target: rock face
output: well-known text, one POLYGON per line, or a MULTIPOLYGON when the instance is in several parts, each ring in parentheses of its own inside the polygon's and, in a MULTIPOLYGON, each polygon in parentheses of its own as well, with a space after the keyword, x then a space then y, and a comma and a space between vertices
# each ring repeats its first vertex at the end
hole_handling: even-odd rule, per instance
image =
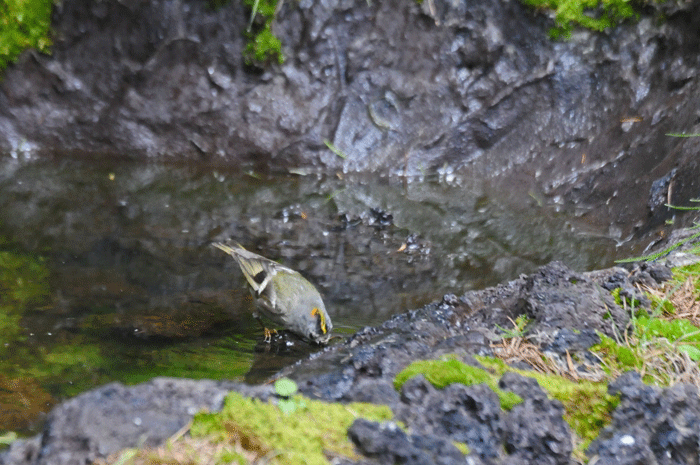
POLYGON ((496 178, 506 190, 514 181, 589 209, 602 209, 625 231, 650 212, 657 223, 665 216, 664 202, 682 204, 700 189, 697 140, 666 137, 668 132, 697 132, 700 65, 697 52, 700 11, 697 2, 670 1, 659 7, 652 1, 638 22, 631 22, 604 33, 576 32, 568 43, 548 39, 549 18, 513 0, 472 0, 424 3, 399 0, 381 2, 308 0, 283 3, 272 28, 283 44, 285 64, 246 65, 243 33, 250 13, 237 1, 214 10, 201 0, 108 1, 70 0, 62 2, 55 13, 55 45, 52 57, 29 53, 6 72, 0 88, 0 150, 16 154, 59 152, 256 165, 260 169, 305 169, 325 171, 379 171, 387 174, 414 176, 437 171, 496 178), (347 156, 341 159, 323 143, 330 141, 347 156))
MULTIPOLYGON (((452 296, 419 310, 394 317, 379 327, 369 328, 280 373, 295 380, 305 395, 330 401, 364 401, 388 405, 410 432, 406 433, 391 422, 380 424, 358 419, 347 432, 363 457, 359 463, 456 464, 466 459, 453 444, 464 442, 469 448, 468 464, 572 464, 571 434, 560 402, 549 398, 535 380, 510 372, 501 377, 498 388, 518 394, 524 400, 509 411, 502 410, 496 393, 484 385, 465 386, 457 383, 437 390, 420 375, 410 378, 398 393, 392 384, 396 374, 412 361, 453 354, 469 364, 479 365, 472 355, 491 352, 487 337, 495 324, 504 325, 522 311, 522 304, 536 297, 545 312, 532 312, 532 333, 551 343, 549 351, 585 350, 596 342, 590 330, 600 331, 615 324, 623 328, 627 321, 598 321, 589 291, 614 283, 625 290, 637 279, 664 275, 662 266, 649 267, 631 275, 618 268, 580 275, 555 262, 534 275, 482 291, 472 291, 459 298, 452 296), (568 315, 571 308, 578 308, 582 317, 567 329, 564 318, 551 318, 554 314, 568 315), (569 304, 561 304, 561 288, 568 289, 569 304), (579 337, 569 329, 578 328, 582 330, 579 337)), ((266 400, 274 394, 271 385, 249 386, 234 383, 160 378, 130 388, 114 383, 83 394, 58 406, 49 416, 43 433, 32 439, 17 441, 0 456, 0 464, 62 464, 87 463, 146 439, 146 445, 157 444, 183 427, 199 408, 218 409, 225 393, 231 389, 266 400)), ((698 390, 694 386, 678 385, 664 389, 646 386, 631 372, 610 383, 609 392, 620 395, 620 404, 613 413, 613 422, 588 449, 589 457, 597 457, 600 463, 697 463, 700 452, 700 418, 698 390)))
POLYGON ((271 387, 246 387, 234 382, 165 378, 157 378, 141 385, 127 387, 119 383, 111 383, 83 394, 61 404, 49 414, 44 432, 32 439, 13 443, 0 457, 0 464, 63 464, 90 463, 122 449, 129 444, 135 445, 142 443, 146 446, 160 444, 187 424, 195 413, 204 409, 212 411, 220 410, 225 395, 232 389, 241 389, 243 393, 264 398, 270 394, 271 387))
POLYGON ((610 385, 609 390, 612 394, 620 394, 621 403, 613 414, 612 425, 604 430, 589 449, 591 456, 598 455, 598 464, 671 463, 685 464, 700 463, 700 405, 697 388, 686 385, 678 385, 662 390, 644 384, 637 373, 628 372, 610 385))

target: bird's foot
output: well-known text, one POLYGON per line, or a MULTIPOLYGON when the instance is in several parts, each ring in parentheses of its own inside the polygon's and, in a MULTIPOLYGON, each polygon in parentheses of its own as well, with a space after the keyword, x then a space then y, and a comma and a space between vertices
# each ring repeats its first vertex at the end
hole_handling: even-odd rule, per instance
POLYGON ((272 339, 272 334, 277 335, 278 333, 276 329, 269 329, 265 327, 264 329, 264 333, 265 337, 264 338, 264 342, 269 343, 271 343, 272 339))

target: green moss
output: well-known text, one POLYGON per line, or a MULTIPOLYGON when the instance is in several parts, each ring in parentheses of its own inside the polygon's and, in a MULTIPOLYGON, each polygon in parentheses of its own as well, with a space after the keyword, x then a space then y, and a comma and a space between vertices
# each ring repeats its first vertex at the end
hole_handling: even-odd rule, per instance
POLYGON ((608 337, 600 334, 601 342, 591 347, 591 351, 597 353, 605 363, 605 369, 610 373, 627 371, 632 369, 645 372, 643 380, 648 383, 655 383, 661 385, 667 385, 672 378, 668 370, 667 356, 675 350, 686 353, 693 361, 700 362, 700 329, 684 319, 668 320, 643 316, 639 316, 633 321, 634 325, 633 332, 626 344, 620 344, 608 337), (643 350, 648 351, 653 350, 658 354, 651 363, 645 359, 643 350))
POLYGON ((625 307, 629 308, 630 307, 636 309, 641 307, 641 302, 633 298, 629 301, 627 298, 620 295, 622 288, 616 288, 611 291, 611 293, 614 298, 616 304, 621 307, 625 307))
POLYGON ((676 310, 673 304, 665 297, 660 297, 656 295, 649 295, 651 302, 651 307, 655 314, 675 315, 676 310))
POLYGON ((244 4, 263 17, 267 19, 274 17, 277 7, 277 0, 244 0, 244 4))
POLYGON ((604 360, 607 367, 606 372, 620 372, 641 367, 642 362, 637 355, 636 351, 630 347, 621 345, 611 338, 605 335, 599 334, 601 342, 591 347, 591 351, 597 353, 604 360))
POLYGON ((470 449, 467 445, 467 444, 460 442, 452 442, 453 445, 461 452, 465 455, 469 455, 471 453, 470 449))
POLYGON ((15 441, 18 437, 16 433, 12 431, 8 432, 6 432, 2 434, 0 434, 0 445, 8 445, 15 441))
POLYGON ((616 288, 611 291, 611 295, 613 296, 615 303, 619 306, 623 305, 619 295, 620 294, 621 288, 616 288))
POLYGON ((562 37, 569 38, 574 27, 580 26, 597 31, 602 31, 614 25, 619 21, 638 15, 628 0, 521 0, 522 3, 538 8, 550 9, 555 11, 555 27, 550 31, 550 35, 554 38, 562 37))
POLYGON ((274 34, 271 29, 277 7, 277 0, 244 0, 244 3, 251 8, 251 22, 247 32, 248 42, 244 54, 244 58, 248 64, 257 63, 264 64, 272 61, 276 61, 281 64, 285 61, 282 53, 280 40, 274 34), (262 24, 254 24, 255 20, 258 15, 262 20, 262 24))
POLYGON ((0 4, 0 70, 5 69, 7 65, 15 61, 22 51, 28 48, 35 48, 43 52, 48 52, 51 42, 48 36, 53 0, 2 0, 0 4))
POLYGON ((191 429, 192 437, 209 437, 213 441, 230 442, 233 431, 240 436, 240 431, 256 439, 252 442, 259 448, 268 448, 274 451, 274 463, 320 465, 328 464, 327 454, 355 458, 354 448, 347 437, 347 430, 355 419, 360 417, 375 421, 385 421, 393 418, 389 407, 362 403, 354 403, 343 405, 306 399, 301 396, 294 396, 290 399, 305 406, 290 413, 285 413, 276 406, 270 403, 244 397, 232 391, 227 397, 222 412, 214 414, 210 413, 200 413, 195 416, 191 429))
POLYGON ((253 61, 263 63, 274 60, 281 64, 285 61, 281 49, 281 41, 271 32, 271 20, 268 20, 262 30, 256 34, 251 35, 248 43, 246 46, 245 56, 247 64, 251 64, 253 61))
POLYGON ((514 369, 505 364, 502 360, 491 357, 484 357, 476 356, 477 360, 488 369, 500 376, 509 371, 536 379, 538 383, 551 397, 560 401, 564 407, 565 413, 564 418, 581 441, 578 448, 579 454, 596 438, 603 427, 610 423, 610 414, 618 404, 619 400, 616 396, 610 396, 607 392, 607 385, 603 383, 595 383, 583 380, 575 382, 556 375, 549 375, 531 371, 514 369))
POLYGON ((452 359, 448 360, 437 360, 417 361, 412 363, 398 374, 394 381, 395 388, 399 391, 407 380, 421 373, 436 388, 441 389, 452 383, 460 383, 466 385, 486 384, 498 395, 501 406, 504 410, 510 410, 516 405, 522 402, 522 398, 514 393, 501 390, 498 386, 498 378, 485 370, 468 365, 458 360, 452 359))
MULTIPOLYGON (((696 278, 700 277, 700 262, 692 264, 686 266, 674 268, 673 270, 674 278, 677 282, 684 282, 688 277, 696 278)), ((696 289, 698 284, 696 281, 696 289)))
MULTIPOLYGON (((565 413, 564 418, 576 435, 584 441, 585 447, 596 438, 603 427, 610 423, 610 415, 619 402, 619 397, 611 396, 607 393, 607 385, 603 383, 595 383, 583 380, 573 382, 558 376, 538 374, 533 373, 534 377, 545 391, 552 397, 560 401, 564 407, 565 413)), ((528 376, 527 372, 518 372, 524 376, 528 376)))
MULTIPOLYGON (((583 451, 598 435, 601 429, 610 422, 610 414, 619 402, 618 397, 607 395, 607 385, 603 383, 595 383, 583 380, 576 382, 570 381, 560 376, 543 374, 530 371, 511 368, 501 360, 493 357, 475 357, 486 369, 484 370, 472 367, 453 359, 449 359, 415 362, 397 375, 394 384, 398 390, 409 379, 419 373, 423 374, 435 387, 440 388, 454 382, 469 384, 485 383, 491 387, 497 386, 497 380, 507 372, 514 372, 535 379, 542 388, 553 398, 561 402, 565 411, 564 418, 579 439, 577 453, 583 456, 583 451)), ((511 402, 510 407, 523 400, 518 397, 518 402, 511 402)), ((504 405, 502 399, 502 405, 505 410, 509 404, 504 405)))
POLYGON ((672 343, 677 342, 679 349, 686 353, 695 361, 700 361, 700 351, 698 347, 700 344, 700 328, 694 325, 688 320, 682 319, 668 320, 641 316, 635 320, 635 332, 638 338, 642 340, 647 340, 655 338, 662 338, 667 340, 672 343))
POLYGON ((23 313, 33 306, 37 306, 45 303, 49 295, 48 277, 49 273, 42 258, 37 258, 5 251, 0 251, 0 354, 6 351, 10 343, 25 338, 20 324, 23 313))

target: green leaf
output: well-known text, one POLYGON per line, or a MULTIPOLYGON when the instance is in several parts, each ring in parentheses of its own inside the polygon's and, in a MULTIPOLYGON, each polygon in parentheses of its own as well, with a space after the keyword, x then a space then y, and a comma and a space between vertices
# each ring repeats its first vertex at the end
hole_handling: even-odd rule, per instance
POLYGON ((9 431, 2 435, 0 435, 0 444, 4 445, 8 445, 15 441, 18 438, 17 434, 13 431, 9 431))
POLYGON ((296 383, 292 380, 287 378, 281 378, 276 380, 274 385, 275 391, 279 396, 284 397, 289 397, 293 395, 298 391, 298 387, 296 383))
POLYGON ((287 399, 280 399, 278 402, 278 406, 281 411, 285 414, 287 415, 293 413, 297 408, 298 407, 294 400, 287 399))
POLYGON ((692 361, 700 362, 700 348, 693 345, 683 344, 678 346, 679 351, 686 353, 692 361))

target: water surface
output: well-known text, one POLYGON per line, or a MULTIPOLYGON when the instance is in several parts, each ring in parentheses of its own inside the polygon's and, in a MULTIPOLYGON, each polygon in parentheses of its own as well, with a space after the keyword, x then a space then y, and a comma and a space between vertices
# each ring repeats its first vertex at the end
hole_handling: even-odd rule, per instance
POLYGON ((31 430, 53 403, 108 381, 140 382, 159 375, 261 382, 281 368, 317 349, 300 342, 285 346, 263 344, 262 332, 250 315, 251 301, 234 260, 209 245, 214 241, 234 240, 256 252, 300 271, 321 290, 338 334, 343 336, 452 293, 458 294, 515 278, 555 259, 581 271, 610 266, 620 253, 608 225, 560 213, 560 205, 525 188, 496 186, 477 179, 467 180, 438 173, 419 179, 390 180, 368 176, 273 175, 178 165, 68 160, 22 160, 0 157, 0 267, 5 295, 0 302, 1 351, 0 378, 1 403, 10 406, 0 419, 0 429, 31 430))

